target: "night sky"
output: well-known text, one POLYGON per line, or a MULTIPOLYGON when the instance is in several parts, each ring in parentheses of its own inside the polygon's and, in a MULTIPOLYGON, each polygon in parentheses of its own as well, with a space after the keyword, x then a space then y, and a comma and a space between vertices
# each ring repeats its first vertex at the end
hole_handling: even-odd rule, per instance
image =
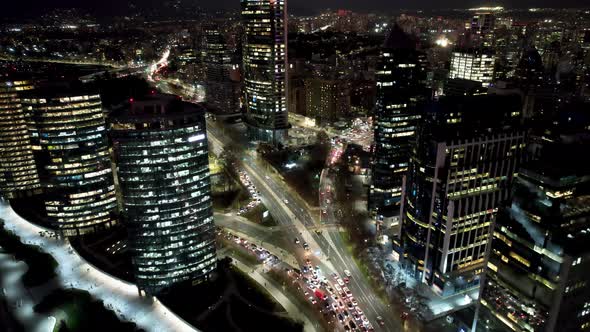
MULTIPOLYGON (((381 11, 394 10, 402 8, 413 9, 424 9, 465 8, 484 5, 502 5, 506 7, 516 7, 520 8, 537 7, 590 7, 590 0, 505 0, 499 1, 473 0, 349 0, 288 0, 289 11, 296 14, 305 13, 312 13, 325 8, 344 8, 361 11, 381 11)), ((30 17, 57 7, 75 7, 84 9, 99 15, 122 13, 127 9, 127 3, 131 1, 135 3, 140 7, 148 7, 178 0, 18 0, 16 1, 4 1, 1 16, 10 16, 17 17, 26 16, 30 17)), ((239 7, 239 0, 180 0, 184 2, 198 4, 204 8, 219 9, 235 9, 239 7)))

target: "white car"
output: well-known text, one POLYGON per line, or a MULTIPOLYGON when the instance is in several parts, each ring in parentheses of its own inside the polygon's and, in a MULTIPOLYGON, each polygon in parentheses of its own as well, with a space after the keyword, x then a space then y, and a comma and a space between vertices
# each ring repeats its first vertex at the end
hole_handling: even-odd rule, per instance
POLYGON ((351 272, 348 270, 344 270, 345 275, 350 278, 351 276, 351 272))
POLYGON ((342 279, 338 278, 337 281, 338 285, 343 286, 345 285, 344 281, 342 279))

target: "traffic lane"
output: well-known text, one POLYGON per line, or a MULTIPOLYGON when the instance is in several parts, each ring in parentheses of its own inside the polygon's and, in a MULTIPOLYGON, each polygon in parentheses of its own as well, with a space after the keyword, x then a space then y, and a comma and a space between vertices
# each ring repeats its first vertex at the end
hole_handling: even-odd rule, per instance
MULTIPOLYGON (((376 326, 376 318, 379 314, 374 314, 366 308, 370 308, 372 303, 374 300, 363 293, 364 294, 360 296, 365 298, 359 302, 361 309, 366 313, 368 318, 374 327, 376 326)), ((267 197, 273 197, 272 193, 268 192, 266 196, 262 190, 261 192, 263 195, 269 202, 269 206, 278 210, 283 217, 281 220, 289 222, 289 217, 287 212, 283 211, 280 203, 278 207, 277 205, 276 199, 270 199, 267 197)), ((319 249, 322 256, 325 256, 330 250, 330 245, 324 239, 323 246, 318 244, 319 249)), ((326 271, 333 271, 333 269, 328 266, 318 257, 313 257, 313 260, 321 263, 326 271)), ((254 181, 258 180, 258 176, 253 176, 250 178, 254 181)), ((305 257, 310 257, 309 253, 305 253, 305 257)), ((258 186, 261 191, 265 186, 258 186)), ((313 238, 315 234, 311 233, 309 235, 313 238)), ((342 275, 344 269, 338 273, 342 275)), ((302 230, 298 235, 303 235, 302 230)), ((340 261, 340 264, 343 264, 343 261, 340 261)), ((311 256, 315 256, 312 252, 311 256)), ((318 239, 317 234, 315 239, 318 239)), ((309 231, 305 230, 306 231, 309 233, 309 231)))
POLYGON ((271 202, 272 206, 278 210, 282 210, 287 216, 286 220, 287 220, 298 228, 303 240, 309 244, 314 253, 319 247, 313 239, 305 226, 292 212, 289 208, 279 196, 272 189, 266 182, 262 183, 262 177, 254 172, 254 170, 248 165, 244 165, 244 168, 249 174, 255 183, 255 185, 260 184, 258 185, 259 189, 268 189, 266 199, 271 202))
POLYGON ((376 323, 376 317, 381 315, 378 308, 374 306, 375 298, 371 293, 367 294, 364 289, 358 286, 359 281, 362 280, 359 275, 355 275, 352 271, 354 271, 351 266, 350 261, 348 263, 341 257, 348 257, 349 253, 342 251, 338 248, 333 248, 324 237, 316 234, 315 236, 318 242, 324 251, 325 255, 329 256, 329 259, 333 264, 336 269, 336 273, 340 275, 344 275, 344 270, 349 270, 354 278, 351 278, 352 288, 356 290, 352 293, 357 295, 359 302, 369 318, 372 323, 376 323))
MULTIPOLYGON (((401 310, 396 310, 395 306, 385 305, 381 299, 382 298, 377 297, 369 284, 362 282, 353 285, 352 287, 358 287, 361 293, 367 294, 371 294, 372 304, 375 304, 376 308, 376 313, 384 319, 385 323, 385 327, 388 332, 394 330, 399 331, 403 330, 410 331, 418 331, 423 330, 421 326, 409 320, 405 321, 401 319, 401 310)), ((357 280, 364 280, 364 275, 356 268, 356 263, 351 258, 348 263, 349 264, 351 273, 358 278, 363 278, 357 280)), ((333 235, 334 239, 338 243, 344 244, 338 233, 333 235)), ((349 260, 350 256, 342 256, 349 260)))
MULTIPOLYGON (((371 318, 375 321, 378 316, 384 317, 388 317, 387 311, 381 300, 377 297, 372 289, 367 286, 364 282, 359 282, 364 279, 364 278, 357 266, 355 261, 351 258, 351 254, 343 249, 345 245, 339 233, 335 233, 328 231, 328 235, 334 244, 338 253, 338 259, 341 259, 341 263, 336 266, 339 267, 344 267, 352 273, 353 277, 351 288, 362 294, 363 298, 367 303, 367 306, 371 309, 368 314, 374 316, 371 318)), ((334 192, 328 192, 327 188, 332 187, 332 180, 328 169, 323 174, 321 187, 326 201, 335 198, 334 192)), ((331 203, 326 203, 331 205, 326 217, 329 222, 335 222, 336 220, 331 203)), ((386 326, 388 321, 384 318, 386 321, 386 326)))
MULTIPOLYGON (((273 208, 277 214, 281 215, 280 219, 284 225, 284 223, 290 223, 290 216, 279 203, 278 206, 273 198, 277 197, 282 201, 291 199, 292 204, 298 207, 299 211, 305 211, 301 206, 297 206, 297 200, 293 199, 291 195, 283 191, 285 184, 279 186, 276 181, 272 181, 274 177, 265 177, 266 179, 265 184, 272 190, 267 191, 267 195, 263 195, 270 201, 268 206, 273 208), (270 192, 274 190, 274 194, 270 192)), ((258 163, 250 158, 249 159, 253 162, 248 165, 255 173, 264 174, 264 169, 258 165, 258 163)), ((309 213, 304 213, 303 223, 307 220, 307 225, 314 224, 312 219, 309 213)), ((364 292, 362 296, 367 297, 367 301, 362 301, 366 303, 364 312, 367 312, 366 310, 367 306, 371 307, 371 302, 364 292)), ((256 184, 257 176, 251 176, 252 180, 259 189, 266 188, 260 184, 256 184)), ((328 242, 325 246, 318 248, 324 252, 331 247, 328 242)), ((373 324, 375 322, 376 315, 372 320, 373 324)), ((300 236, 304 234, 299 231, 300 236)), ((342 260, 340 263, 345 264, 342 260)), ((313 237, 313 233, 309 235, 313 237)), ((369 315, 371 315, 370 311, 368 311, 369 315)), ((348 252, 343 254, 348 255, 348 252)), ((291 206, 287 207, 291 209, 291 206)))
POLYGON ((360 305, 359 305, 363 310, 376 330, 381 330, 377 323, 377 317, 385 314, 380 308, 375 306, 377 299, 373 296, 371 291, 367 292, 363 287, 360 287, 361 276, 354 273, 350 263, 340 257, 345 257, 349 253, 341 251, 337 247, 336 252, 331 254, 331 260, 336 263, 334 265, 338 271, 336 271, 339 275, 344 275, 344 270, 348 270, 351 272, 351 276, 349 286, 354 295, 355 293, 360 305))
MULTIPOLYGON (((298 212, 299 216, 306 227, 314 226, 315 224, 312 217, 310 216, 308 211, 298 202, 299 198, 285 189, 288 185, 285 183, 278 183, 278 181, 273 178, 273 174, 269 175, 265 175, 265 182, 279 197, 285 204, 289 205, 289 208, 298 212)), ((250 160, 252 161, 249 165, 254 171, 260 175, 265 173, 264 170, 256 161, 250 160)))

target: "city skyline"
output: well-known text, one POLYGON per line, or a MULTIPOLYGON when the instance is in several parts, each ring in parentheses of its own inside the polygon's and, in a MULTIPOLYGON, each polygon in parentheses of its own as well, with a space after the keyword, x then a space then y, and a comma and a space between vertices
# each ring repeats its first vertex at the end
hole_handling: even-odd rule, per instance
MULTIPOLYGON (((423 9, 436 9, 441 10, 457 8, 473 8, 485 6, 503 6, 508 9, 537 8, 584 8, 590 7, 588 4, 584 5, 581 1, 571 0, 558 1, 554 0, 527 0, 495 1, 491 2, 475 0, 451 0, 443 3, 432 0, 420 0, 416 1, 404 0, 397 0, 393 2, 389 0, 370 0, 359 2, 355 0, 320 0, 310 3, 306 0, 288 0, 289 14, 313 14, 326 9, 347 9, 365 12, 380 11, 396 11, 400 9, 418 10, 423 9)), ((164 2, 152 0, 146 1, 128 0, 122 5, 120 1, 111 0, 99 1, 86 1, 82 2, 74 0, 60 0, 52 1, 50 5, 46 1, 38 0, 26 0, 17 2, 11 2, 7 3, 8 12, 12 12, 11 17, 29 17, 47 12, 59 8, 79 8, 100 15, 120 15, 129 13, 128 8, 139 9, 159 8, 164 7, 173 8, 175 3, 212 10, 239 10, 240 4, 239 0, 181 0, 164 2), (15 15, 14 11, 22 11, 15 15)))
POLYGON ((0 22, 0 330, 10 332, 217 332, 458 332, 590 332, 590 147, 590 9, 536 8, 552 2, 535 1, 535 8, 518 9, 451 0, 445 9, 433 10, 434 1, 271 0, 59 1, 47 3, 25 0, 9 5, 14 14, 0 22))

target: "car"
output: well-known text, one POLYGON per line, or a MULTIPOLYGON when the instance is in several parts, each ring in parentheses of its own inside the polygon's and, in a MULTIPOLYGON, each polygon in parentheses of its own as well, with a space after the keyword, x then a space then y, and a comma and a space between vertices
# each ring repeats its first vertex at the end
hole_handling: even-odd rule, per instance
POLYGON ((383 317, 379 316, 377 318, 376 316, 377 322, 378 320, 379 325, 384 326, 385 324, 385 320, 384 322, 383 317))
POLYGON ((348 270, 344 270, 344 274, 348 277, 350 278, 351 276, 351 272, 348 270))
POLYGON ((351 329, 356 329, 357 326, 356 325, 354 322, 355 321, 350 321, 349 325, 351 329))
POLYGON ((350 279, 348 277, 344 277, 346 278, 343 278, 343 280, 346 284, 350 282, 350 279))
POLYGON ((346 290, 345 292, 347 297, 350 298, 353 296, 350 290, 346 290))
POLYGON ((294 241, 296 243, 294 244, 299 244, 300 242, 300 240, 296 237, 294 241))
POLYGON ((366 316, 362 315, 361 314, 361 318, 363 325, 363 326, 368 327, 370 324, 366 316))
POLYGON ((338 304, 335 302, 332 303, 332 308, 335 310, 339 309, 338 308, 338 304))
POLYGON ((351 302, 354 306, 358 306, 358 304, 357 300, 353 297, 352 299, 351 297, 351 302))
POLYGON ((401 317, 402 321, 405 321, 408 317, 409 313, 408 315, 408 312, 403 312, 400 315, 400 319, 401 317))
POLYGON ((316 304, 317 302, 313 296, 310 296, 309 299, 312 304, 316 304))
POLYGON ((345 285, 342 279, 338 278, 337 281, 338 285, 343 286, 345 285))
POLYGON ((357 313, 362 316, 363 315, 363 311, 359 308, 361 307, 356 306, 358 307, 355 308, 357 313))
POLYGON ((343 312, 344 316, 348 318, 349 316, 349 314, 347 310, 343 310, 343 312))
POLYGON ((350 302, 348 302, 347 306, 349 310, 350 310, 354 309, 354 305, 350 302))
POLYGON ((354 321, 355 320, 359 321, 361 319, 359 313, 358 315, 355 311, 353 314, 354 321))
POLYGON ((342 301, 339 301, 338 304, 339 304, 339 308, 344 309, 344 305, 342 301))
POLYGON ((309 294, 309 293, 306 289, 304 292, 305 297, 306 296, 310 295, 309 294))
POLYGON ((338 318, 340 322, 343 322, 344 320, 344 318, 342 314, 338 314, 338 318))
POLYGON ((346 331, 350 331, 350 327, 348 325, 344 325, 344 330, 346 331))
POLYGON ((341 292, 342 290, 342 288, 337 284, 335 284, 334 287, 335 288, 337 292, 341 292))
POLYGON ((286 198, 284 201, 285 204, 289 204, 289 202, 286 198))

